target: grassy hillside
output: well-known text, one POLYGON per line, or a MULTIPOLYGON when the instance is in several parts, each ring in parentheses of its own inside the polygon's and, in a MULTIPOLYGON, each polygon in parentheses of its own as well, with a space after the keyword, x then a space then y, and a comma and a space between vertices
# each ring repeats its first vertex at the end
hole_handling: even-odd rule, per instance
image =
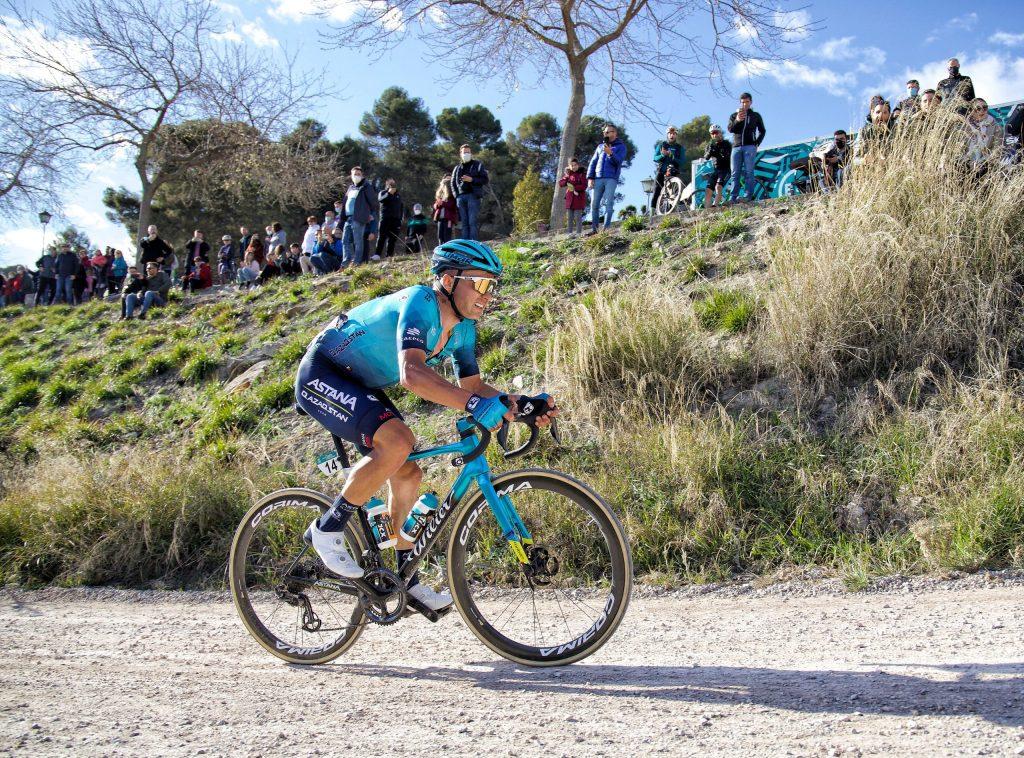
MULTIPOLYGON (((500 302, 481 325, 482 369, 500 385, 554 391, 565 410, 565 446, 544 445, 534 462, 556 466, 587 480, 613 503, 629 529, 638 576, 653 582, 710 581, 744 573, 774 574, 805 566, 819 566, 857 586, 874 574, 1024 565, 1024 411, 1018 374, 1024 217, 1001 197, 1019 197, 1024 180, 993 177, 967 186, 941 170, 892 182, 892 165, 866 168, 840 195, 696 217, 672 216, 648 231, 636 224, 581 240, 512 241, 500 249, 509 270, 500 302)), ((4 461, 0 489, 0 572, 8 582, 217 582, 233 527, 254 497, 282 485, 301 483, 331 492, 313 460, 331 444, 325 432, 291 412, 293 368, 319 325, 356 302, 427 279, 423 260, 406 260, 345 275, 283 281, 250 293, 223 291, 176 299, 146 322, 118 323, 115 304, 0 312, 0 439, 4 461), (225 382, 261 359, 269 363, 252 388, 229 395, 225 382)), ((455 414, 436 410, 398 389, 393 396, 424 440, 450 435, 455 414)), ((453 471, 441 460, 426 475, 439 489, 453 471)))

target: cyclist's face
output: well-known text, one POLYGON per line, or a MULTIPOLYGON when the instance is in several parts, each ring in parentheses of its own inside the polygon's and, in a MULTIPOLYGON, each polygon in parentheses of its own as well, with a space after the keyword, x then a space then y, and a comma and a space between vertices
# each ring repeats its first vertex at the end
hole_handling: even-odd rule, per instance
MULTIPOLYGON (((471 281, 459 280, 453 280, 449 286, 451 292, 451 285, 458 284, 454 291, 454 299, 459 312, 469 319, 476 320, 482 317, 493 298, 493 291, 483 294, 477 292, 471 281)), ((471 269, 460 272, 460 276, 473 277, 494 278, 493 274, 479 270, 471 269)))

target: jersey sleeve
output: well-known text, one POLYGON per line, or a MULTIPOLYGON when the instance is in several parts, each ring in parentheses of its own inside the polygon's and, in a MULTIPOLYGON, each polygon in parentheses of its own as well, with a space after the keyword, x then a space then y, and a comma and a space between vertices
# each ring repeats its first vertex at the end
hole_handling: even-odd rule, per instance
POLYGON ((428 335, 431 324, 428 307, 431 295, 428 291, 415 293, 404 302, 399 312, 397 328, 397 340, 399 352, 408 349, 418 349, 428 353, 428 335))
POLYGON ((480 371, 478 366, 476 352, 476 325, 470 322, 461 337, 460 344, 452 353, 452 362, 458 379, 479 375, 480 371))

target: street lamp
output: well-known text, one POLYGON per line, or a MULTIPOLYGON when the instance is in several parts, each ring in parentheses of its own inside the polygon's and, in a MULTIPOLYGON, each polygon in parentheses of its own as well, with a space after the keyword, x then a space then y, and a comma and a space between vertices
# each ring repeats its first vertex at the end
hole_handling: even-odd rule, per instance
POLYGON ((42 251, 45 255, 45 246, 46 228, 48 224, 52 217, 50 213, 44 210, 38 214, 39 220, 43 227, 43 246, 42 251))
POLYGON ((642 189, 648 198, 647 207, 647 214, 650 221, 653 215, 653 209, 651 206, 651 197, 655 187, 656 183, 655 179, 652 177, 648 177, 641 180, 642 189))

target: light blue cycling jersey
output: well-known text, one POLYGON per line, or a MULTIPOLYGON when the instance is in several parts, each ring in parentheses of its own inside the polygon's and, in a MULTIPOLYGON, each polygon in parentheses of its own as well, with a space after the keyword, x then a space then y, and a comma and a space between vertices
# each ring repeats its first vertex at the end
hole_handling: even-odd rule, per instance
POLYGON ((433 366, 450 357, 459 379, 480 374, 476 358, 476 321, 466 319, 454 326, 444 347, 437 355, 433 355, 442 332, 441 316, 435 292, 429 286, 417 285, 367 302, 354 308, 341 323, 336 322, 321 332, 311 343, 307 352, 315 352, 329 360, 368 388, 384 388, 397 384, 400 379, 398 356, 402 349, 421 349, 428 355, 427 365, 433 366))

